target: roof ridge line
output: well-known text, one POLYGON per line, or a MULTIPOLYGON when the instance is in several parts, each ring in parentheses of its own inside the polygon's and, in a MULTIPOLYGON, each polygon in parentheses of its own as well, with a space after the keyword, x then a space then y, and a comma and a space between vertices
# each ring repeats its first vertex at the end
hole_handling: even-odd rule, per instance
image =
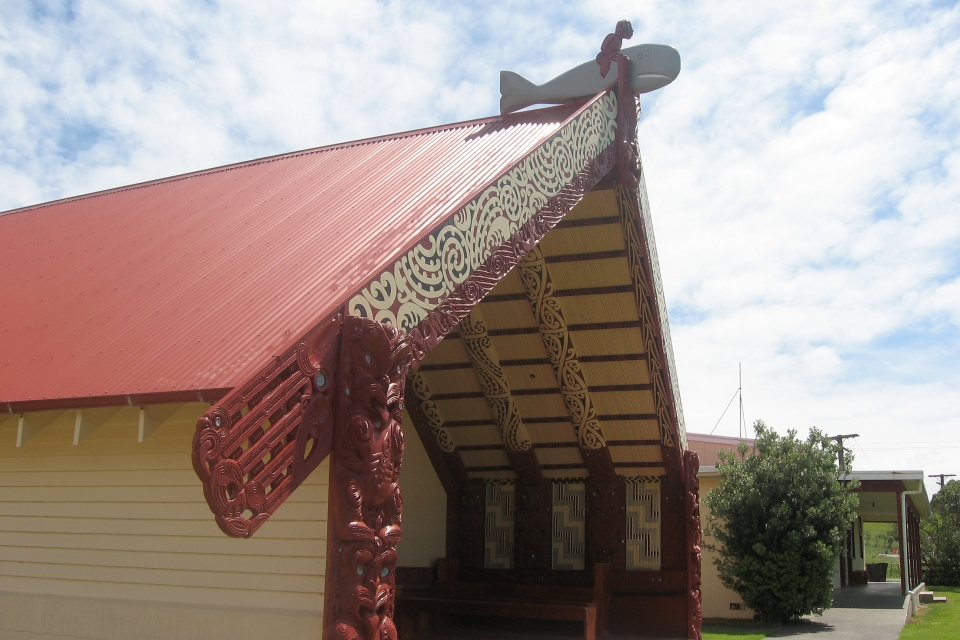
POLYGON ((68 202, 73 202, 184 180, 282 160, 372 144, 389 140, 396 140, 419 136, 435 132, 465 128, 477 124, 493 122, 516 115, 526 115, 534 112, 542 113, 569 108, 569 103, 537 110, 523 111, 504 115, 490 116, 441 125, 376 136, 284 153, 213 167, 98 191, 67 197, 8 210, 0 212, 0 217, 41 209, 68 202))

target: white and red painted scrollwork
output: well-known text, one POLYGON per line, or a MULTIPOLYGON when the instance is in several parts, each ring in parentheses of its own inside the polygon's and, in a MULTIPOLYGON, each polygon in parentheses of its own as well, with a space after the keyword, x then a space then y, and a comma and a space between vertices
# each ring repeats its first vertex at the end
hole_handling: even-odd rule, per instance
POLYGON ((702 538, 699 502, 699 458, 696 452, 689 449, 683 452, 684 486, 685 493, 684 508, 686 519, 687 567, 687 638, 695 640, 702 640, 702 604, 701 581, 702 549, 702 538))
POLYGON ((330 468, 327 583, 325 615, 325 638, 340 640, 396 640, 397 633, 393 622, 397 549, 401 536, 402 499, 398 482, 404 447, 402 424, 404 386, 412 361, 409 339, 401 330, 364 318, 346 317, 343 324, 338 371, 337 414, 330 468))

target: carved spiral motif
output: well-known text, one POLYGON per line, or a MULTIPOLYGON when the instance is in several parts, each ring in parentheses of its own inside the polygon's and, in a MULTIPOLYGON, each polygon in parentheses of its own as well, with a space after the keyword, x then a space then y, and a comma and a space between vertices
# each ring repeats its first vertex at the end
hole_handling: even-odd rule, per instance
POLYGON ((475 374, 492 412, 505 447, 511 451, 527 451, 533 446, 522 420, 520 412, 514 401, 507 381, 478 309, 474 309, 460 324, 460 332, 463 343, 472 363, 475 374))
MULTIPOLYGON (((487 260, 542 208, 615 140, 617 108, 616 96, 611 92, 595 102, 480 194, 456 212, 434 233, 399 259, 394 266, 371 281, 348 305, 349 313, 391 323, 410 331, 487 260)), ((504 262, 504 274, 508 268, 504 262)))
POLYGON ((518 265, 520 278, 535 315, 544 346, 560 387, 563 399, 580 446, 585 449, 595 450, 605 447, 606 443, 584 378, 559 299, 555 296, 554 289, 542 251, 538 244, 518 265))
POLYGON ((424 376, 417 371, 408 376, 414 392, 420 402, 420 407, 426 417, 437 444, 444 453, 453 453, 456 448, 453 438, 447 430, 443 427, 444 421, 436 402, 432 400, 432 394, 424 376))

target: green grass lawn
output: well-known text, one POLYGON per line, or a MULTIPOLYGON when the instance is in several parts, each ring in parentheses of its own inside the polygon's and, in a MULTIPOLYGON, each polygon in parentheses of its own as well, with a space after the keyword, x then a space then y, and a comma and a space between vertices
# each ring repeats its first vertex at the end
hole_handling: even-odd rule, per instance
POLYGON ((703 640, 723 640, 727 638, 737 637, 743 640, 761 640, 768 635, 764 632, 758 632, 752 629, 721 629, 714 631, 703 631, 703 640))
POLYGON ((735 637, 741 640, 763 640, 772 629, 772 627, 752 622, 748 620, 740 621, 731 621, 720 622, 717 621, 704 623, 702 630, 704 640, 722 640, 735 637))
POLYGON ((903 630, 900 636, 900 640, 955 640, 960 637, 960 588, 954 587, 927 587, 938 596, 947 596, 948 603, 924 605, 919 613, 903 630))

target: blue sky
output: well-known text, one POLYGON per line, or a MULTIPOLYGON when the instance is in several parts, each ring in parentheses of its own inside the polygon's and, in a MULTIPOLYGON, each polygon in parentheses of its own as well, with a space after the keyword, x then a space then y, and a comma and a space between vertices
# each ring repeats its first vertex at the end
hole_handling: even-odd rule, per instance
MULTIPOLYGON (((639 133, 670 315, 688 430, 709 432, 737 386, 737 364, 742 361, 746 418, 804 432, 813 424, 831 433, 858 432, 856 467, 960 473, 960 72, 960 11, 955 2, 794 1, 588 2, 445 3, 352 1, 348 2, 5 1, 0 8, 0 210, 285 151, 493 114, 498 104, 498 71, 509 68, 539 83, 594 56, 603 37, 621 17, 635 24, 634 42, 674 44, 683 57, 683 71, 675 84, 645 97, 639 133)), ((715 432, 736 436, 737 416, 730 411, 715 432)))

